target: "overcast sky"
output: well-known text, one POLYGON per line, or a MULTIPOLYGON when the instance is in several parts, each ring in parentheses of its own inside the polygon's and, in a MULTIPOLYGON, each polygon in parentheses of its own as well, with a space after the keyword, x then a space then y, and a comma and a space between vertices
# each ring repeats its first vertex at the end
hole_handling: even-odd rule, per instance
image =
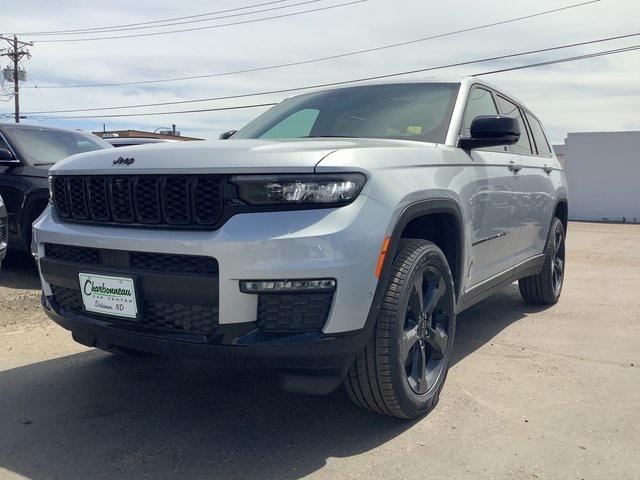
MULTIPOLYGON (((35 41, 31 59, 24 63, 30 80, 21 93, 22 112, 139 104, 248 93, 364 77, 512 53, 639 31, 640 3, 636 0, 607 0, 558 13, 400 47, 299 66, 212 78, 141 86, 53 89, 43 87, 69 84, 124 82, 216 73, 303 60, 396 43, 526 15, 580 2, 576 0, 505 1, 435 0, 370 0, 357 4, 259 22, 166 35, 72 43, 36 43, 48 37, 24 35, 21 39, 35 41)), ((640 130, 640 50, 605 57, 493 75, 487 78, 522 101, 542 119, 554 143, 562 142, 567 132, 592 131, 640 130)), ((73 0, 2 0, 0 11, 0 32, 4 33, 86 28, 143 22, 199 14, 267 2, 263 0, 170 1, 148 0, 77 1, 73 0)), ((245 110, 123 118, 29 121, 40 124, 93 130, 131 128, 150 130, 175 124, 182 134, 212 139, 225 130, 241 127, 265 108, 245 110)), ((428 75, 450 77, 640 44, 640 36, 630 39, 433 72, 428 75)), ((243 16, 184 25, 117 33, 126 34, 205 26, 303 11, 344 3, 351 0, 320 0, 307 4, 243 16)), ((283 94, 231 100, 107 112, 126 113, 217 107, 282 100, 283 94)), ((13 102, 0 102, 0 114, 13 112, 13 102)), ((257 9, 298 4, 305 0, 289 0, 257 9)))

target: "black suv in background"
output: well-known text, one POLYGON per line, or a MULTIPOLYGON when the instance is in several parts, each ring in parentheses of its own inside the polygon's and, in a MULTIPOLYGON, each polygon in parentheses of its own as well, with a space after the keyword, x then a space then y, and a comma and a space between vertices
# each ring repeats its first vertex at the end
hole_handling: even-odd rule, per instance
POLYGON ((9 249, 29 251, 31 240, 31 224, 42 212, 48 203, 48 170, 55 163, 71 155, 106 148, 113 148, 111 145, 94 135, 79 131, 51 128, 31 125, 0 123, 0 194, 4 200, 7 212, 8 234, 9 249))

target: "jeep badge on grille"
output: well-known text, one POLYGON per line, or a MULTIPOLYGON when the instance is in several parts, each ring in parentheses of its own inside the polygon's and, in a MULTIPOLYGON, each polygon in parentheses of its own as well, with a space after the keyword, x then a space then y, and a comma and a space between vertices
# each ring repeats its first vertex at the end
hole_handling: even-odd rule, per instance
POLYGON ((114 160, 113 159, 113 164, 116 165, 127 165, 127 166, 132 164, 135 162, 135 158, 131 157, 120 157, 114 160))

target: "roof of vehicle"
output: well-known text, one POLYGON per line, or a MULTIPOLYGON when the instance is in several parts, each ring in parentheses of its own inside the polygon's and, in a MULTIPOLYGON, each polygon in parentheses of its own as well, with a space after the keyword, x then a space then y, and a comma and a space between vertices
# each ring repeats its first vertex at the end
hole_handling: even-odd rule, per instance
POLYGON ((92 133, 80 129, 64 128, 54 127, 32 124, 22 123, 0 122, 0 129, 4 128, 9 127, 13 129, 33 129, 54 131, 58 131, 69 132, 69 131, 92 135, 92 133))
POLYGON ((178 140, 172 139, 149 138, 147 137, 112 137, 110 138, 103 138, 103 140, 115 146, 122 145, 137 145, 153 143, 161 143, 172 142, 170 143, 178 142, 178 140))

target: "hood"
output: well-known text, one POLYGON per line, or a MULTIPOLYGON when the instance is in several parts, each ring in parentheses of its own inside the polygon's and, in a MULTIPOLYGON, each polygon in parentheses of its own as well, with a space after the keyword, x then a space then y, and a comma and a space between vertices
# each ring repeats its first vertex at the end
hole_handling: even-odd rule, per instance
POLYGON ((203 142, 186 142, 143 145, 96 151, 75 155, 58 163, 50 171, 54 173, 83 174, 108 174, 121 173, 125 174, 148 173, 168 174, 175 173, 312 173, 317 165, 324 157, 337 150, 358 148, 411 147, 425 144, 420 142, 377 139, 310 139, 289 140, 227 140, 203 142), (120 163, 113 162, 122 158, 120 163))
POLYGON ((53 164, 41 164, 39 165, 23 165, 16 167, 13 171, 13 173, 24 176, 32 177, 47 178, 49 171, 53 164))

